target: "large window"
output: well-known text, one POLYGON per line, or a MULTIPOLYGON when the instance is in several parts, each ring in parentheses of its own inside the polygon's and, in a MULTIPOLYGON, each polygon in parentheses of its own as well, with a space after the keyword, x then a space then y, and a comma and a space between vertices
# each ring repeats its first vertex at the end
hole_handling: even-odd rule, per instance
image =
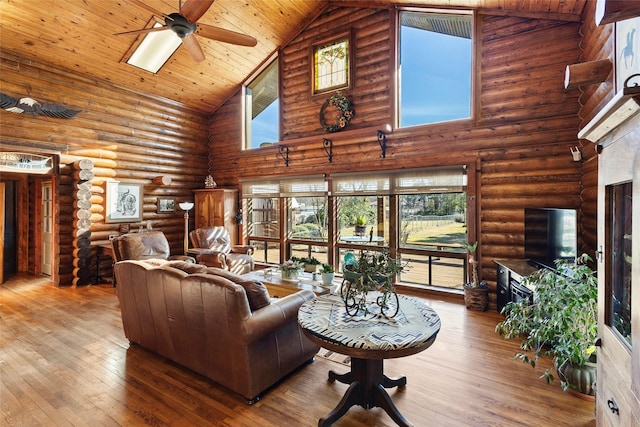
POLYGON ((350 252, 388 250, 407 267, 399 278, 403 283, 461 289, 466 277, 467 207, 467 180, 465 167, 454 167, 332 175, 328 181, 323 175, 291 178, 272 181, 248 181, 243 183, 243 196, 247 212, 247 227, 250 244, 255 247, 256 260, 269 263, 278 263, 292 256, 301 257, 313 256, 324 263, 329 261, 340 274, 345 255, 350 252))
POLYGON ((256 77, 248 84, 244 87, 245 125, 245 149, 257 148, 266 143, 274 143, 279 141, 279 127, 278 60, 275 59, 256 77))
POLYGON ((400 12, 399 20, 400 24, 399 59, 400 66, 399 97, 399 123, 401 127, 432 123, 467 118, 471 115, 472 61, 472 46, 473 22, 471 14, 430 13, 426 12, 406 12, 400 12))

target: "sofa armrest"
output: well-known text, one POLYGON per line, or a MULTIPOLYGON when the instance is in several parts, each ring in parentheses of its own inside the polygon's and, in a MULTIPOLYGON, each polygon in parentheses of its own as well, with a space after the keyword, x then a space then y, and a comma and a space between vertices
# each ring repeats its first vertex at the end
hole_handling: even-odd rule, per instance
POLYGON ((231 252, 234 253, 239 253, 243 254, 252 255, 254 250, 252 246, 248 245, 235 245, 231 246, 231 252))
POLYGON ((276 331, 283 325, 292 321, 297 322, 298 310, 304 302, 315 299, 315 294, 309 290, 301 290, 297 292, 274 300, 273 299, 271 304, 252 313, 252 316, 244 324, 247 343, 250 343, 268 334, 276 331))

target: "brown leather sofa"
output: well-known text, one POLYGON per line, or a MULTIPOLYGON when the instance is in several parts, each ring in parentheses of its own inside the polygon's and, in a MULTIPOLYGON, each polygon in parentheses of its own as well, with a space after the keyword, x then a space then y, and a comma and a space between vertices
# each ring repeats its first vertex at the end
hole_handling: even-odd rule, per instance
POLYGON ((252 247, 244 245, 232 245, 229 233, 223 226, 203 228, 198 228, 190 232, 190 240, 193 247, 192 251, 198 252, 197 259, 199 263, 209 266, 221 268, 239 274, 246 274, 254 269, 254 260, 252 256, 253 251, 252 247))
POLYGON ((118 236, 111 240, 114 258, 114 261, 131 260, 161 259, 170 260, 179 260, 196 262, 195 258, 184 255, 170 255, 170 247, 165 235, 162 231, 146 231, 139 233, 130 233, 118 236))
POLYGON ((297 322, 298 309, 305 301, 316 298, 311 291, 303 290, 279 299, 271 300, 263 283, 250 281, 227 271, 196 264, 161 261, 162 265, 154 265, 145 261, 124 261, 116 263, 115 272, 119 284, 117 289, 125 335, 129 340, 196 372, 241 395, 253 404, 265 390, 306 362, 311 360, 320 348, 305 337, 297 322))

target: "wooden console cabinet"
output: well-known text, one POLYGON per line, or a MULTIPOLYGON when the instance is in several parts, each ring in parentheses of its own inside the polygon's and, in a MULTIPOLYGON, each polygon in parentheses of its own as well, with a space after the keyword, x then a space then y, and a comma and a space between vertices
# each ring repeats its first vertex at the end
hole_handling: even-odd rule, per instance
POLYGON ((194 216, 195 222, 195 228, 202 228, 218 226, 224 226, 230 234, 232 244, 238 244, 238 228, 235 217, 237 213, 238 199, 238 191, 234 189, 215 188, 211 189, 205 189, 193 190, 194 194, 195 212, 194 216))
POLYGON ((511 301, 517 302, 526 299, 533 299, 533 292, 522 284, 523 278, 531 274, 539 269, 535 264, 527 260, 523 259, 521 260, 495 260, 497 268, 497 311, 501 312, 505 305, 511 301))

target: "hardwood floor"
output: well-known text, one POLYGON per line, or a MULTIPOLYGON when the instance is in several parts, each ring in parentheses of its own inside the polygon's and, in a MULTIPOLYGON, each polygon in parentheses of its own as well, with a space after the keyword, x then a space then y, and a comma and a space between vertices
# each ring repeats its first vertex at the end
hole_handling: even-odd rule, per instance
MULTIPOLYGON (((116 291, 110 284, 76 288, 56 288, 44 279, 21 275, 0 286, 0 390, 1 426, 192 426, 313 426, 337 404, 346 390, 346 384, 327 382, 327 370, 347 371, 343 365, 321 358, 297 371, 264 395, 258 403, 249 407, 243 399, 178 366, 129 343, 123 335, 116 291)), ((407 375, 406 388, 388 390, 402 414, 416 426, 595 426, 593 405, 561 391, 559 384, 548 385, 538 378, 540 372, 512 359, 518 343, 504 340, 493 331, 501 316, 491 312, 479 313, 466 310, 463 305, 434 299, 426 300, 441 316, 442 328, 434 345, 418 355, 385 361, 385 373, 391 377, 407 375)), ((396 425, 379 407, 366 411, 357 406, 333 425, 355 427, 396 425)), ((551 366, 550 360, 544 360, 542 368, 551 366)))

